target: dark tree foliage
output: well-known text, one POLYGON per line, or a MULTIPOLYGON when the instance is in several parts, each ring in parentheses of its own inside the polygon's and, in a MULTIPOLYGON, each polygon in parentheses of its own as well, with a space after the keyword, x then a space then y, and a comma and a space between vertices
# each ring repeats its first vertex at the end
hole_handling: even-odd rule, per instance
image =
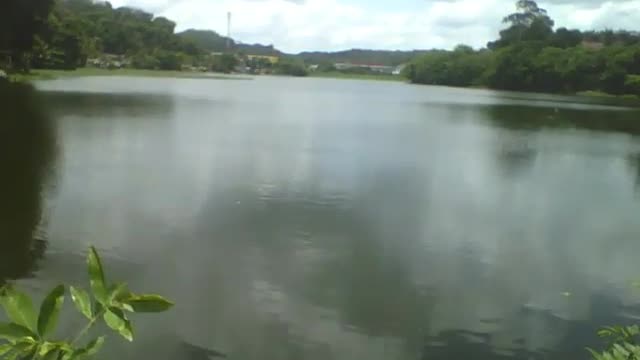
POLYGON ((0 13, 0 55, 10 56, 14 65, 26 70, 31 65, 38 68, 74 69, 85 65, 88 57, 98 57, 104 54, 133 58, 132 62, 146 68, 169 69, 180 69, 184 57, 196 57, 202 54, 202 50, 190 40, 181 38, 174 33, 176 25, 173 21, 138 9, 123 7, 114 9, 110 3, 90 0, 3 0, 3 7, 0 13))
POLYGON ((0 55, 10 58, 12 66, 19 70, 28 70, 29 66, 29 53, 33 47, 36 35, 45 30, 48 16, 53 5, 54 0, 2 0, 2 6, 0 6, 0 55))
POLYGON ((212 66, 211 67, 212 71, 225 73, 229 73, 233 72, 236 67, 239 63, 239 60, 232 54, 222 54, 213 58, 212 66))
POLYGON ((282 75, 288 75, 302 77, 308 75, 307 69, 302 61, 292 58, 282 58, 275 66, 274 73, 282 75))
POLYGON ((480 85, 498 89, 550 92, 576 92, 588 90, 597 90, 613 94, 640 94, 640 38, 640 34, 624 31, 581 32, 564 28, 553 30, 554 21, 533 0, 519 0, 517 4, 518 12, 505 17, 504 22, 511 26, 500 32, 500 38, 488 44, 489 50, 475 51, 471 49, 458 47, 453 51, 432 51, 413 60, 405 70, 405 74, 412 82, 419 83, 458 86, 480 85))

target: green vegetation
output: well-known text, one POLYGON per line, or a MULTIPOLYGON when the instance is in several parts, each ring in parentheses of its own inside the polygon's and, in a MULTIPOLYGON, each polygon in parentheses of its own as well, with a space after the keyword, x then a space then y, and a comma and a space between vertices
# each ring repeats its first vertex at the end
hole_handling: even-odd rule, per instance
POLYGON ((406 81, 406 78, 398 75, 384 74, 380 73, 374 74, 365 74, 351 73, 336 71, 316 71, 309 74, 312 77, 324 78, 347 79, 371 80, 392 81, 406 81))
POLYGON ((554 23, 545 10, 538 7, 534 0, 518 0, 517 6, 518 11, 505 17, 504 22, 510 26, 502 31, 499 39, 488 44, 488 49, 476 50, 461 45, 452 51, 432 51, 413 60, 403 73, 414 83, 459 86, 484 86, 496 89, 567 93, 597 91, 615 95, 628 94, 640 95, 640 34, 621 31, 583 32, 561 28, 553 30, 554 23))
POLYGON ((191 42, 174 35, 175 23, 163 17, 155 17, 151 14, 140 10, 124 7, 115 9, 107 2, 95 2, 91 0, 28 0, 26 5, 24 0, 7 0, 9 11, 4 10, 0 16, 0 26, 7 27, 1 30, 0 49, 5 56, 2 67, 15 71, 26 72, 32 68, 61 69, 70 70, 85 66, 91 58, 94 66, 118 68, 128 66, 147 69, 180 70, 183 64, 200 62, 201 50, 191 42))
POLYGON ((307 76, 308 72, 306 67, 304 63, 300 60, 293 58, 282 58, 279 62, 274 65, 273 72, 274 74, 283 75, 287 75, 300 77, 307 76))
POLYGON ((339 63, 370 64, 393 66, 401 65, 409 62, 418 56, 428 53, 428 51, 421 50, 405 51, 366 50, 364 49, 354 49, 350 50, 335 52, 302 52, 296 56, 308 64, 339 63))
POLYGON ((125 283, 109 284, 106 279, 101 261, 96 250, 91 247, 87 258, 90 292, 71 286, 67 287, 77 311, 89 321, 74 337, 63 340, 54 339, 58 323, 58 319, 65 301, 67 286, 59 284, 43 299, 38 313, 34 308, 32 298, 11 286, 4 286, 0 294, 0 304, 11 322, 0 324, 0 338, 6 342, 0 346, 0 356, 8 360, 20 359, 39 360, 73 360, 93 357, 99 352, 105 341, 105 336, 100 336, 88 341, 84 340, 96 324, 103 322, 111 329, 128 341, 133 341, 134 333, 131 321, 126 313, 155 313, 169 310, 174 304, 159 295, 135 294, 129 291, 125 283))
POLYGON ((598 335, 609 342, 607 349, 601 352, 598 352, 592 349, 588 349, 594 360, 640 360, 640 347, 637 343, 640 335, 640 327, 637 325, 623 327, 619 326, 608 327, 601 329, 598 333, 598 335))
POLYGON ((213 71, 225 73, 229 73, 233 72, 236 67, 239 63, 238 59, 232 54, 223 54, 218 56, 213 57, 211 68, 213 71))
POLYGON ((7 67, 11 67, 20 70, 28 70, 30 60, 31 52, 33 48, 36 34, 43 32, 47 26, 47 17, 53 5, 53 0, 4 0, 2 6, 2 11, 0 11, 0 68, 7 67))
POLYGON ((203 50, 210 53, 215 52, 222 53, 227 51, 244 55, 248 54, 253 55, 280 56, 284 54, 272 46, 274 45, 248 44, 244 44, 220 35, 214 31, 208 30, 200 30, 190 29, 177 34, 181 38, 191 42, 203 50))
POLYGON ((22 73, 11 74, 12 80, 21 81, 48 80, 60 78, 73 77, 110 76, 146 77, 181 78, 204 79, 231 80, 249 80, 253 78, 246 76, 216 74, 216 75, 204 73, 176 71, 153 70, 137 69, 112 69, 114 70, 95 68, 81 68, 74 71, 39 69, 24 74, 22 73))

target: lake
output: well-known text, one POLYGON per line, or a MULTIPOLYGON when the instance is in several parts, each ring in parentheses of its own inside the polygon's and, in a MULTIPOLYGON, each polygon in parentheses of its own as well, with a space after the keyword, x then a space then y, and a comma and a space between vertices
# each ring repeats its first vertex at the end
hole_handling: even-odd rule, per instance
POLYGON ((605 100, 364 81, 259 77, 253 80, 231 80, 94 77, 37 82, 38 94, 27 90, 4 97, 5 119, 0 159, 4 197, 0 211, 0 279, 18 279, 27 290, 39 294, 58 282, 84 284, 84 255, 90 243, 99 248, 110 278, 129 282, 133 289, 162 293, 178 303, 169 314, 135 317, 137 340, 132 345, 111 335, 105 358, 206 359, 205 349, 219 351, 234 359, 288 360, 377 359, 588 359, 585 347, 600 347, 595 331, 601 326, 639 320, 640 291, 631 285, 640 278, 640 110, 605 100))

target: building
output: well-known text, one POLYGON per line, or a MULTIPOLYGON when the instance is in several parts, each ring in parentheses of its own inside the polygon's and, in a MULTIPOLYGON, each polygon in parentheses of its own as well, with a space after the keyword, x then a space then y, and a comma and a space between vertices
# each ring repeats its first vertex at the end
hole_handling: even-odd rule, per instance
POLYGON ((583 40, 581 44, 581 46, 587 49, 592 50, 600 50, 604 47, 604 43, 597 41, 583 40))
POLYGON ((334 65, 337 70, 361 69, 369 70, 369 71, 381 73, 386 74, 393 74, 397 67, 384 65, 369 64, 347 63, 335 63, 334 65))
POLYGON ((402 73, 402 72, 407 65, 406 64, 402 64, 402 65, 397 66, 392 73, 394 75, 401 75, 402 73))
POLYGON ((279 57, 275 56, 259 55, 247 55, 247 59, 250 60, 264 60, 268 61, 272 64, 275 64, 279 62, 279 57))

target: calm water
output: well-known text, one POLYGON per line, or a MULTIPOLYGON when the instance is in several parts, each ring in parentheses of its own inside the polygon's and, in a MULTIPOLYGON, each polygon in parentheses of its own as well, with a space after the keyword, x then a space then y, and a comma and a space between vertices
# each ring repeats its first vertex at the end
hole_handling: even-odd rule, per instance
POLYGON ((640 297, 629 284, 640 278, 640 111, 618 106, 589 103, 577 98, 430 87, 379 82, 260 78, 251 81, 120 78, 85 78, 41 82, 38 94, 26 90, 1 96, 9 115, 0 129, 3 200, 0 206, 0 279, 22 278, 22 285, 37 293, 57 282, 84 282, 83 253, 93 243, 102 253, 112 278, 127 280, 135 288, 163 293, 178 302, 171 314, 137 318, 138 341, 131 346, 111 336, 110 358, 205 359, 203 349, 218 350, 240 360, 361 359, 555 359, 586 358, 585 346, 598 346, 594 333, 598 326, 634 320, 640 297))

